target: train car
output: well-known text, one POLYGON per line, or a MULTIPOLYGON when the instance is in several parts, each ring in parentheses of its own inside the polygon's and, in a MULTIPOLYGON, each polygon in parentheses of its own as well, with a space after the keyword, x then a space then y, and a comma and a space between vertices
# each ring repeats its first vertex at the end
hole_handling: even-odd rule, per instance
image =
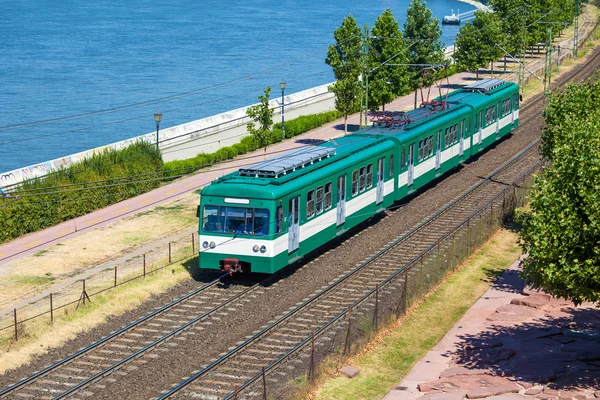
POLYGON ((305 146, 243 168, 217 179, 202 189, 198 210, 199 222, 199 268, 234 272, 273 273, 298 260, 364 221, 385 210, 390 206, 483 150, 518 127, 519 109, 518 85, 500 80, 486 79, 462 88, 417 109, 374 122, 373 126, 316 146, 305 146))

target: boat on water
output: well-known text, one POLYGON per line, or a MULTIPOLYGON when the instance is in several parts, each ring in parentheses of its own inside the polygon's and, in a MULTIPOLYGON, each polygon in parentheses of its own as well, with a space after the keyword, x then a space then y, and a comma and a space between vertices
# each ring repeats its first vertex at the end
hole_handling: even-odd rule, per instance
POLYGON ((452 11, 451 15, 446 15, 443 17, 442 24, 449 25, 460 25, 460 11, 458 11, 459 13, 458 15, 454 13, 453 8, 452 11))

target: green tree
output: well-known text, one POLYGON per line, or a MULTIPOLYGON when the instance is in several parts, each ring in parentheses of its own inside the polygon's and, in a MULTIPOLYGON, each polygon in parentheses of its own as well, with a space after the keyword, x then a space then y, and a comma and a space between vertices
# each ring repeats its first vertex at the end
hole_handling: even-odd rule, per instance
POLYGON ((453 56, 459 68, 476 72, 478 79, 478 69, 496 61, 504 55, 504 51, 501 49, 505 47, 504 36, 501 25, 496 14, 483 11, 475 11, 475 19, 462 26, 456 38, 456 51, 453 56))
MULTIPOLYGON (((413 0, 409 6, 407 12, 407 17, 404 27, 404 37, 410 47, 408 59, 410 64, 440 64, 445 63, 444 50, 444 46, 441 40, 441 28, 438 19, 432 16, 432 12, 426 5, 425 1, 417 0, 413 0)), ((428 86, 432 84, 435 78, 433 74, 423 74, 423 67, 409 67, 410 88, 415 91, 415 107, 416 105, 417 91, 424 79, 424 85, 428 86)))
POLYGON ((255 139, 259 147, 264 147, 265 154, 268 145, 271 141, 271 128, 273 124, 273 109, 270 108, 269 103, 269 99, 271 92, 271 86, 264 89, 264 94, 259 96, 260 103, 247 108, 246 115, 255 122, 247 123, 247 130, 255 139))
POLYGON ((531 211, 519 215, 523 225, 520 235, 521 245, 528 257, 523 260, 523 277, 526 283, 542 288, 551 294, 569 299, 577 303, 600 300, 600 75, 596 75, 592 81, 569 86, 562 92, 552 94, 545 116, 542 152, 551 164, 536 178, 531 197, 531 211))
POLYGON ((490 0, 490 4, 493 8, 494 12, 497 16, 499 21, 501 21, 502 30, 506 36, 505 41, 506 45, 505 49, 514 57, 521 54, 525 46, 524 41, 527 37, 526 32, 526 16, 528 12, 527 2, 520 0, 490 0))
POLYGON ((407 64, 408 60, 405 42, 397 22, 390 9, 386 9, 377 19, 371 31, 371 37, 369 43, 369 67, 371 71, 369 75, 369 107, 373 111, 382 106, 385 111, 385 104, 391 102, 394 98, 407 92, 408 88, 407 66, 393 64, 407 64))
POLYGON ((334 37, 336 44, 329 46, 327 55, 325 62, 332 67, 336 82, 328 88, 335 94, 335 101, 336 109, 344 115, 344 129, 347 134, 347 121, 348 115, 356 111, 360 106, 360 96, 362 92, 358 78, 361 72, 360 51, 362 43, 361 32, 357 24, 356 20, 352 15, 348 15, 343 21, 341 26, 334 31, 334 37))

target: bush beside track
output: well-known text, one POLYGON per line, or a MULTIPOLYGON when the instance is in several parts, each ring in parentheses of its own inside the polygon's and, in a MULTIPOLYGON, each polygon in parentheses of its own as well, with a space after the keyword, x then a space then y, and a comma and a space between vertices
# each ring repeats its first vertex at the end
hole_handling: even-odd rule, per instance
MULTIPOLYGON (((192 172, 221 161, 232 159, 239 155, 242 155, 256 150, 260 147, 253 136, 246 136, 240 142, 230 146, 223 147, 217 151, 209 154, 201 153, 194 157, 189 159, 172 161, 165 163, 164 168, 165 176, 181 176, 181 171, 192 172)), ((296 118, 285 123, 286 138, 290 138, 304 133, 340 118, 342 114, 336 110, 322 113, 306 115, 296 118)), ((277 143, 283 141, 283 132, 281 128, 281 122, 274 125, 271 135, 270 144, 277 143)))
POLYGON ((130 176, 137 176, 162 172, 163 162, 160 153, 153 144, 139 142, 121 150, 107 150, 73 165, 40 178, 29 180, 10 192, 9 196, 0 199, 0 221, 3 221, 0 233, 0 243, 6 242, 25 234, 37 231, 141 194, 159 186, 160 180, 138 180, 122 185, 123 179, 130 176))
MULTIPOLYGON (((25 234, 37 231, 139 195, 160 186, 162 182, 209 166, 216 163, 256 150, 258 145, 252 136, 246 136, 238 143, 231 146, 224 147, 213 153, 201 153, 192 158, 163 163, 160 153, 154 145, 141 141, 121 150, 108 150, 70 166, 42 177, 26 181, 19 187, 11 190, 9 195, 0 199, 0 219, 3 223, 0 235, 0 243, 7 242, 25 234)), ((286 138, 296 136, 338 119, 341 115, 337 110, 323 113, 303 116, 286 122, 286 138)), ((280 122, 273 127, 271 143, 282 142, 283 134, 280 122)))

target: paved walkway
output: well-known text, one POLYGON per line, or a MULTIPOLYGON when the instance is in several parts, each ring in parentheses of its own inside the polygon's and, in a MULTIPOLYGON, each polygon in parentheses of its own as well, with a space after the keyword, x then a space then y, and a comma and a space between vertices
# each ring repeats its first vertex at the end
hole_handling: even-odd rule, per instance
POLYGON ((600 311, 592 303, 576 307, 570 302, 554 299, 542 293, 525 291, 523 282, 518 276, 518 259, 479 300, 474 304, 433 349, 426 354, 409 372, 396 388, 389 392, 382 400, 457 400, 479 398, 502 400, 541 398, 548 399, 587 399, 600 398, 600 336, 597 331, 600 324, 600 311))
MULTIPOLYGON (((34 253, 82 234, 88 231, 112 224, 124 218, 150 209, 190 193, 206 185, 216 178, 233 171, 244 165, 248 165, 263 159, 263 149, 241 156, 233 160, 221 163, 208 170, 204 170, 195 174, 136 197, 121 202, 105 208, 46 229, 14 240, 0 246, 0 266, 7 263, 34 253)), ((274 155, 290 149, 329 140, 344 135, 343 120, 338 120, 289 140, 269 146, 267 152, 274 155)), ((411 109, 414 103, 414 93, 397 99, 390 104, 386 105, 386 110, 402 110, 411 109)), ((475 74, 467 73, 460 73, 449 78, 450 90, 472 82, 475 74)), ((360 117, 356 114, 348 118, 349 127, 353 128, 358 126, 360 117)), ((431 98, 437 96, 438 91, 434 86, 431 90, 431 98)), ((425 96, 428 91, 424 90, 425 96)))

